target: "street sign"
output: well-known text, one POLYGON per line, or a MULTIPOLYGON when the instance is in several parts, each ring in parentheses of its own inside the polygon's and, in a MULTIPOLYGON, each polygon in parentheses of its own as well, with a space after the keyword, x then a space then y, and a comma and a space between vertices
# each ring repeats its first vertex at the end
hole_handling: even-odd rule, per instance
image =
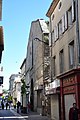
POLYGON ((0 76, 0 84, 3 84, 3 76, 0 76))

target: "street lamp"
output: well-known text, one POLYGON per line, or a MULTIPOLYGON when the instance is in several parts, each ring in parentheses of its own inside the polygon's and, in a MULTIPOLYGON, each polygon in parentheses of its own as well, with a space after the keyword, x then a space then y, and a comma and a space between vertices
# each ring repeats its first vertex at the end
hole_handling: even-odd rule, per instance
POLYGON ((33 39, 36 40, 37 42, 37 40, 47 45, 49 45, 49 43, 41 40, 42 39, 40 39, 36 37, 36 38, 33 39))

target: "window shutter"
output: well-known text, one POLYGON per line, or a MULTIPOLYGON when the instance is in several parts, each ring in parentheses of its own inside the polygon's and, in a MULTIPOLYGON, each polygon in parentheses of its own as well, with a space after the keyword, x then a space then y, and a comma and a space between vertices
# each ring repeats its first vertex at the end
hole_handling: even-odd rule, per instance
POLYGON ((56 27, 54 27, 54 41, 56 41, 56 27))
POLYGON ((65 31, 68 27, 68 14, 66 10, 65 15, 65 31))
POLYGON ((51 35, 52 39, 52 43, 54 43, 54 29, 52 32, 52 37, 51 35))
POLYGON ((49 32, 49 46, 53 45, 52 44, 51 32, 50 34, 49 32))
POLYGON ((74 4, 74 0, 72 0, 72 23, 74 21, 75 17, 75 12, 74 9, 75 11, 74 4))
POLYGON ((59 35, 59 34, 58 31, 59 33, 58 28, 58 23, 56 26, 56 39, 58 39, 59 35))
POLYGON ((65 29, 65 16, 63 16, 62 19, 62 33, 64 33, 65 29))
POLYGON ((74 54, 73 50, 74 52, 74 48, 71 44, 69 50, 70 48, 70 65, 73 65, 73 60, 74 54))

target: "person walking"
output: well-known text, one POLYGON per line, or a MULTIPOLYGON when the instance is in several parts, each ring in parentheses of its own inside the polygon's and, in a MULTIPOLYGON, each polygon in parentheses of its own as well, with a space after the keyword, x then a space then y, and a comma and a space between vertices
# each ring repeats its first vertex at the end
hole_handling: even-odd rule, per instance
POLYGON ((80 114, 80 110, 77 108, 76 103, 73 103, 73 107, 70 108, 69 113, 69 120, 78 120, 78 114, 80 114))
POLYGON ((27 113, 30 112, 31 108, 31 105, 29 101, 28 100, 27 109, 27 113))
POLYGON ((2 99, 1 105, 3 110, 4 110, 4 103, 2 99))
POLYGON ((6 102, 6 111, 8 107, 8 102, 6 102))
POLYGON ((21 104, 18 100, 17 105, 17 113, 19 113, 19 109, 20 109, 21 104))

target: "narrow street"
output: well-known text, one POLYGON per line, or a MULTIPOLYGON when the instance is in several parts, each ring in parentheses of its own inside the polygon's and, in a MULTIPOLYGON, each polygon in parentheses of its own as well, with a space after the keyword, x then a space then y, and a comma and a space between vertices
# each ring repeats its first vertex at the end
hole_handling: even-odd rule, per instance
MULTIPOLYGON (((21 120, 25 120, 24 117, 18 114, 12 110, 7 110, 3 109, 5 110, 0 110, 0 120, 4 120, 2 119, 7 120, 15 120, 13 119, 18 120, 20 119, 21 120)), ((26 117, 27 119, 27 116, 26 117)))
POLYGON ((44 116, 42 116, 38 114, 35 112, 31 112, 28 114, 24 114, 20 113, 19 115, 16 111, 17 110, 12 109, 8 110, 4 109, 5 110, 0 110, 0 120, 50 120, 48 117, 44 116))

